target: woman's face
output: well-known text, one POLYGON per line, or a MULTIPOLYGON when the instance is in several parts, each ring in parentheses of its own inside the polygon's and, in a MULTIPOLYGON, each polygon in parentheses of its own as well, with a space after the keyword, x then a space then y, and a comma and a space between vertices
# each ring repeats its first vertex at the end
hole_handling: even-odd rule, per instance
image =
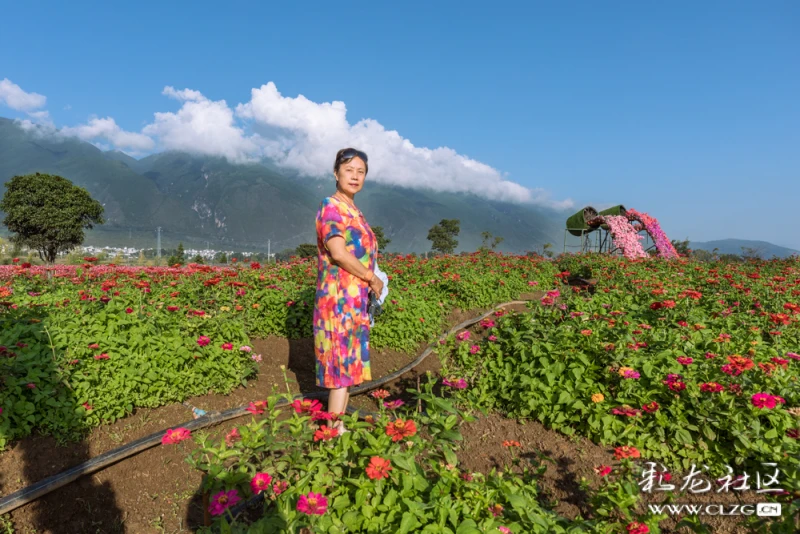
POLYGON ((341 164, 337 175, 338 181, 338 186, 343 192, 349 196, 353 196, 361 190, 363 186, 366 174, 366 165, 359 157, 355 157, 348 162, 341 164))

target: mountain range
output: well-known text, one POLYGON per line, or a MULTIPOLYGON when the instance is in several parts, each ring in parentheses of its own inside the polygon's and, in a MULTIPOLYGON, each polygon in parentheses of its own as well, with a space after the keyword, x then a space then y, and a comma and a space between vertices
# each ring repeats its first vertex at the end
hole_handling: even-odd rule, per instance
MULTIPOLYGON (((0 117, 0 185, 14 176, 36 172, 57 174, 88 190, 105 208, 105 224, 87 232, 85 245, 151 248, 156 246, 156 228, 161 227, 162 248, 175 248, 181 241, 186 248, 249 251, 280 251, 315 242, 315 215, 321 199, 334 192, 333 178, 316 180, 265 161, 255 164, 233 164, 224 159, 170 151, 138 159, 117 151, 106 151, 73 137, 32 135, 12 120, 0 117)), ((442 219, 460 219, 459 251, 475 251, 481 244, 484 230, 504 239, 496 249, 506 252, 539 251, 544 243, 551 243, 556 254, 563 249, 566 213, 538 206, 491 201, 475 195, 403 188, 376 183, 368 179, 356 202, 372 226, 381 226, 390 242, 386 251, 403 253, 429 251, 428 230, 442 219)), ((742 254, 742 247, 752 248, 765 258, 789 256, 800 252, 763 241, 727 240, 689 243, 691 249, 717 250, 723 254, 742 254)), ((6 235, 5 227, 0 226, 0 235, 6 235)))
MULTIPOLYGON (((192 246, 231 250, 276 251, 315 241, 315 216, 321 199, 335 192, 332 173, 330 179, 311 178, 280 168, 268 161, 251 164, 233 164, 224 159, 177 152, 158 153, 138 160, 118 151, 104 151, 89 143, 71 137, 34 135, 22 129, 12 120, 0 118, 0 185, 16 175, 38 172, 57 174, 84 188, 105 207, 105 224, 87 232, 86 245, 155 247, 156 227, 161 227, 162 247, 175 247, 180 240, 187 248, 192 246)), ((372 226, 381 226, 390 242, 387 251, 403 253, 429 251, 428 230, 442 219, 459 219, 461 229, 457 251, 473 251, 481 245, 484 230, 504 239, 496 249, 506 252, 520 252, 537 249, 544 243, 553 243, 555 252, 563 241, 564 222, 567 214, 543 207, 488 200, 475 195, 403 188, 371 182, 368 178, 356 202, 372 226)))
POLYGON ((768 260, 774 256, 780 258, 786 258, 792 255, 800 255, 800 251, 763 241, 753 240, 729 239, 724 239, 705 242, 689 242, 689 248, 695 250, 704 250, 712 252, 716 249, 719 254, 728 254, 741 255, 744 249, 751 249, 761 257, 768 260))

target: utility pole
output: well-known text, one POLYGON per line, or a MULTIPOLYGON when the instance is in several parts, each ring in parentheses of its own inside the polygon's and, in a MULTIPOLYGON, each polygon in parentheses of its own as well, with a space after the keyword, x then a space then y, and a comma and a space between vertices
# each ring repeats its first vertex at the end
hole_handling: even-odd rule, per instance
POLYGON ((157 240, 157 256, 160 261, 161 255, 161 227, 157 227, 157 233, 158 231, 157 240))

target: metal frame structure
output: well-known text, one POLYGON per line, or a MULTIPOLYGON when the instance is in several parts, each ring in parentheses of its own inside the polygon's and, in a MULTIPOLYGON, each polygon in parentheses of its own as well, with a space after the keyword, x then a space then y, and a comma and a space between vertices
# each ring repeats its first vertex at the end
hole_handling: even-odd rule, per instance
MULTIPOLYGON (((577 252, 582 253, 594 252, 612 254, 621 253, 620 249, 614 245, 609 231, 599 227, 591 229, 573 228, 566 228, 564 231, 564 239, 563 252, 566 253, 570 249, 578 249, 577 252), (571 232, 580 232, 580 245, 567 245, 568 236, 573 235, 571 232)), ((655 249, 655 243, 652 238, 643 228, 639 233, 644 232, 646 240, 642 243, 645 253, 655 249)))

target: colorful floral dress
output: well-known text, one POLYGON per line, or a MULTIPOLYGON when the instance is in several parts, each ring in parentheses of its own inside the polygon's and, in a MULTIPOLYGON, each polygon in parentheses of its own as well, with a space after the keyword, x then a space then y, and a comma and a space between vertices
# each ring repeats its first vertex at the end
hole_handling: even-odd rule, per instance
POLYGON ((313 329, 316 360, 317 385, 327 388, 338 388, 361 384, 364 380, 371 380, 369 350, 370 319, 368 313, 368 284, 334 263, 327 247, 328 238, 342 235, 347 251, 354 255, 366 268, 373 269, 376 263, 377 243, 375 236, 360 210, 334 197, 327 197, 321 202, 316 219, 318 254, 318 273, 313 320, 313 329))

